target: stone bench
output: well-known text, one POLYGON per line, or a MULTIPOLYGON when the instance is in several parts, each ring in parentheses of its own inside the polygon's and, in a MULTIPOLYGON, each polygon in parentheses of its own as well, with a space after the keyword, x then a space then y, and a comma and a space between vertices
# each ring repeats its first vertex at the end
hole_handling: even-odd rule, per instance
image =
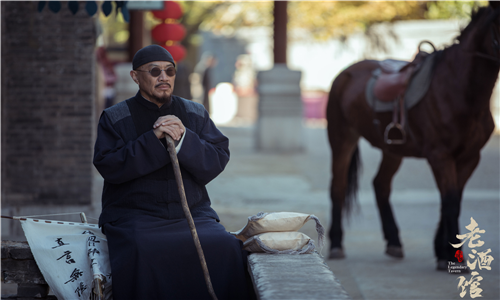
POLYGON ((11 295, 5 295, 2 293, 1 299, 40 300, 44 299, 51 300, 58 300, 55 296, 49 294, 49 286, 45 281, 35 261, 27 242, 3 241, 2 239, 1 248, 1 280, 2 284, 17 284, 17 294, 11 295))
MULTIPOLYGON (((284 299, 351 299, 320 256, 316 253, 297 255, 253 253, 248 256, 249 270, 257 297, 261 300, 284 299)), ((1 254, 1 267, 2 273, 1 278, 2 284, 17 284, 17 295, 1 295, 2 299, 37 300, 58 300, 54 295, 48 295, 49 287, 45 281, 34 259, 27 242, 2 241, 1 254)))
POLYGON ((351 299, 324 261, 317 253, 296 255, 278 254, 253 253, 248 256, 249 273, 250 272, 258 300, 287 299, 351 299))

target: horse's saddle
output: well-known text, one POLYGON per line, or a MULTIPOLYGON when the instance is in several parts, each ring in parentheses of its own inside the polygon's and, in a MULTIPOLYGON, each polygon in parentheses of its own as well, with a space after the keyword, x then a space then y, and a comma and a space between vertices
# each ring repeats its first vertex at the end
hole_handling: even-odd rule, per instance
POLYGON ((398 97, 403 96, 404 93, 409 83, 411 76, 415 73, 417 68, 421 66, 421 63, 417 64, 413 62, 409 63, 405 61, 401 61, 389 59, 380 62, 379 64, 381 72, 378 76, 377 80, 375 83, 373 92, 376 98, 384 102, 392 101, 398 97))
POLYGON ((418 103, 426 93, 430 85, 436 52, 431 54, 419 50, 414 60, 410 62, 390 59, 379 62, 379 67, 372 72, 372 76, 369 80, 366 87, 366 100, 375 112, 393 112, 393 122, 388 125, 385 130, 384 139, 387 144, 402 144, 406 142, 405 123, 405 119, 406 111, 418 103), (396 139, 389 138, 390 131, 395 128, 399 131, 400 137, 396 139))
POLYGON ((392 111, 394 106, 394 101, 399 97, 404 97, 405 108, 408 109, 412 107, 421 100, 429 88, 432 77, 432 73, 435 57, 437 52, 430 54, 420 51, 412 62, 394 60, 390 59, 379 62, 379 67, 372 72, 372 76, 369 80, 366 86, 365 96, 368 103, 376 112, 383 112, 392 111))

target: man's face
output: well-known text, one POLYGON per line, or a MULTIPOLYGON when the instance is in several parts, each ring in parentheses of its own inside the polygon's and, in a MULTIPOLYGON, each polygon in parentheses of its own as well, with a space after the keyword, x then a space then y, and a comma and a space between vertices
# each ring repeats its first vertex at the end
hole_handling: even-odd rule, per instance
POLYGON ((132 78, 139 86, 140 91, 143 97, 161 107, 164 103, 169 103, 173 92, 175 79, 175 75, 171 76, 171 77, 167 75, 165 70, 170 67, 174 68, 174 66, 171 62, 159 61, 155 61, 143 65, 136 70, 132 70, 130 74, 132 78), (159 76, 153 77, 150 72, 153 68, 158 68, 162 70, 159 76))

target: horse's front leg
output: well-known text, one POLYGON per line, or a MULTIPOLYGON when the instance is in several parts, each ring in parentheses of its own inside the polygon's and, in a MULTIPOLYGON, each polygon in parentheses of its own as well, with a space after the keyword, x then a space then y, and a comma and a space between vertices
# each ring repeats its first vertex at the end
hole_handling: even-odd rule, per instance
POLYGON ((458 183, 457 169, 455 160, 449 156, 445 157, 442 156, 428 159, 430 165, 432 169, 441 197, 441 202, 440 219, 434 242, 435 254, 437 258, 437 270, 447 270, 448 261, 457 261, 455 256, 456 249, 452 247, 450 243, 455 244, 459 243, 457 236, 459 229, 458 221, 460 213, 461 200, 462 196, 462 190, 458 183))

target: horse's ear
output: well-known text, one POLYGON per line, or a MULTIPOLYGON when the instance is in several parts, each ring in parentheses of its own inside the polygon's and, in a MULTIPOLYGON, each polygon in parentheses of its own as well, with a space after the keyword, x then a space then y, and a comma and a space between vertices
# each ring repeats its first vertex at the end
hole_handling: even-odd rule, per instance
POLYGON ((500 14, 500 1, 489 1, 489 6, 492 7, 495 12, 494 16, 492 16, 493 21, 496 17, 497 19, 500 14))
POLYGON ((500 1, 489 1, 489 5, 494 9, 498 9, 500 6, 500 1))

